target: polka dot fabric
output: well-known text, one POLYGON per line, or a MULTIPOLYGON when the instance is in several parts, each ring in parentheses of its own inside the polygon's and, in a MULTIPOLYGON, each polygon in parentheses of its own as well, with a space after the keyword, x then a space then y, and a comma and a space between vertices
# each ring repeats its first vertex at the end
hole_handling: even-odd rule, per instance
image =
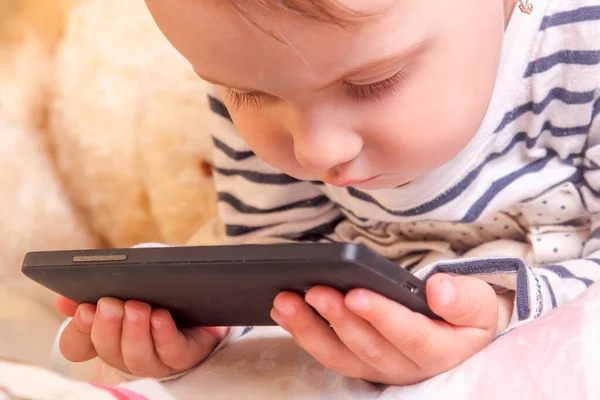
POLYGON ((528 258, 536 266, 580 257, 586 242, 589 238, 590 218, 577 188, 570 182, 553 188, 537 197, 521 203, 511 209, 495 213, 473 223, 464 223, 445 221, 420 220, 404 223, 380 223, 375 227, 360 227, 352 223, 341 223, 335 231, 342 240, 356 242, 371 248, 404 266, 414 264, 415 259, 423 260, 429 252, 440 253, 451 252, 458 255, 473 251, 485 244, 496 241, 500 242, 513 241, 525 244, 529 247, 528 258))

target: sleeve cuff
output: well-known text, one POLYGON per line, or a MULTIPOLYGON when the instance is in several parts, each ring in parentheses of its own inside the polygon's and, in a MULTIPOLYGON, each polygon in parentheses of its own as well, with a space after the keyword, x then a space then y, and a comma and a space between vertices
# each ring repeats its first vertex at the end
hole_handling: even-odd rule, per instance
POLYGON ((527 323, 556 307, 551 287, 543 275, 537 274, 520 259, 516 258, 472 258, 470 259, 460 259, 437 263, 428 268, 418 271, 418 277, 425 280, 432 275, 438 273, 447 273, 455 275, 466 275, 476 277, 483 280, 492 286, 499 293, 510 291, 515 293, 514 307, 509 326, 501 335, 519 326, 527 323))
MULTIPOLYGON (((162 383, 176 380, 186 375, 206 362, 215 354, 227 345, 241 337, 244 333, 248 331, 247 327, 233 327, 225 337, 205 359, 196 365, 186 370, 160 378, 155 378, 155 380, 162 383)), ((124 379, 130 382, 142 379, 142 378, 111 367, 116 373, 124 379)))

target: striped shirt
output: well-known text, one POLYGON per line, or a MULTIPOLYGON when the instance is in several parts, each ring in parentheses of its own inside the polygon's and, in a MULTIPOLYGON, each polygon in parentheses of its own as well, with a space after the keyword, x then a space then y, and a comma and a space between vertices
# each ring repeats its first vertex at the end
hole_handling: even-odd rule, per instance
POLYGON ((362 244, 393 260, 423 279, 438 271, 479 276, 499 290, 514 290, 516 294, 515 310, 510 329, 527 322, 571 300, 600 278, 600 70, 600 0, 537 0, 532 16, 515 11, 506 30, 499 73, 488 111, 474 138, 453 160, 409 184, 398 188, 372 191, 335 187, 319 182, 299 181, 271 167, 257 157, 239 135, 215 89, 208 98, 216 119, 213 126, 215 178, 219 200, 219 213, 225 224, 228 243, 268 243, 290 241, 315 242, 342 241, 362 244))

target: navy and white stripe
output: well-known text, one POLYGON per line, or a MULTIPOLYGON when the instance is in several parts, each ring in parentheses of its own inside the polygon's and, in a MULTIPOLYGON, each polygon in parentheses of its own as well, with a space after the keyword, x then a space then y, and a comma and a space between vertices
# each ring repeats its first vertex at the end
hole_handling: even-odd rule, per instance
MULTIPOLYGON (((517 36, 517 42, 506 46, 522 46, 522 52, 514 52, 504 62, 519 68, 517 76, 501 77, 496 91, 510 91, 509 102, 487 112, 494 117, 492 125, 482 127, 478 135, 486 135, 485 147, 463 162, 459 177, 446 170, 454 179, 432 193, 411 184, 397 189, 369 192, 351 188, 337 188, 314 182, 302 182, 272 168, 258 158, 236 132, 230 115, 216 93, 210 96, 209 105, 214 114, 215 181, 219 195, 219 210, 225 223, 229 243, 240 243, 272 241, 321 241, 338 240, 336 228, 341 221, 349 221, 362 229, 387 224, 429 221, 463 224, 475 224, 497 213, 512 209, 519 204, 541 195, 553 187, 570 182, 579 188, 585 205, 594 216, 600 213, 600 74, 600 0, 537 0, 534 15, 521 19, 522 24, 536 23, 529 36, 517 36)), ((587 259, 563 261, 544 266, 525 265, 521 260, 510 259, 470 260, 437 264, 429 273, 440 271, 481 276, 493 283, 493 276, 511 275, 517 296, 513 327, 526 322, 568 301, 600 278, 600 243, 595 232, 585 248, 587 259)), ((416 249, 412 255, 421 255, 416 249)))

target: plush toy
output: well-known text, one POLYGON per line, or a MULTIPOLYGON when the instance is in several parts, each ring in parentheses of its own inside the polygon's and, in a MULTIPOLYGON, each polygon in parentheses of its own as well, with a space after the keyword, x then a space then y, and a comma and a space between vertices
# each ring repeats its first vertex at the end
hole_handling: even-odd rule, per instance
POLYGON ((41 3, 35 0, 0 0, 0 192, 0 236, 0 281, 6 274, 15 275, 26 250, 129 246, 148 241, 175 244, 203 244, 219 241, 220 228, 216 219, 216 198, 211 175, 211 143, 205 86, 185 60, 167 42, 154 24, 142 0, 64 0, 41 3))
POLYGON ((96 233, 112 246, 129 246, 148 241, 156 241, 172 244, 186 244, 199 229, 214 220, 216 213, 216 198, 210 170, 211 148, 205 83, 196 76, 188 62, 167 42, 153 22, 143 0, 89 0, 78 3, 69 16, 64 36, 58 48, 56 75, 50 115, 50 134, 56 150, 57 163, 74 203, 84 214, 96 233))
POLYGON ((218 244, 223 231, 216 217, 216 198, 211 175, 211 139, 208 125, 205 86, 188 64, 166 41, 155 26, 142 0, 0 0, 0 301, 0 356, 17 357, 40 365, 49 359, 50 346, 62 318, 53 311, 53 294, 21 277, 20 266, 25 252, 36 250, 133 246, 142 242, 161 242, 169 244, 218 244))
POLYGON ((82 216, 72 204, 58 176, 52 153, 52 145, 46 133, 49 88, 53 78, 54 50, 61 33, 67 13, 74 0, 54 0, 50 2, 35 0, 0 0, 0 328, 0 356, 17 357, 22 360, 44 365, 48 364, 48 350, 61 320, 51 307, 52 294, 22 277, 19 271, 23 256, 29 250, 88 247, 94 247, 100 244, 82 216))
POLYGON ((66 13, 72 0, 61 0, 50 2, 41 2, 34 0, 0 0, 0 256, 0 281, 4 285, 21 283, 19 269, 24 253, 30 250, 98 246, 98 242, 80 213, 73 206, 58 176, 52 153, 52 144, 46 135, 47 105, 49 97, 49 86, 52 81, 54 47, 60 35, 66 13))

